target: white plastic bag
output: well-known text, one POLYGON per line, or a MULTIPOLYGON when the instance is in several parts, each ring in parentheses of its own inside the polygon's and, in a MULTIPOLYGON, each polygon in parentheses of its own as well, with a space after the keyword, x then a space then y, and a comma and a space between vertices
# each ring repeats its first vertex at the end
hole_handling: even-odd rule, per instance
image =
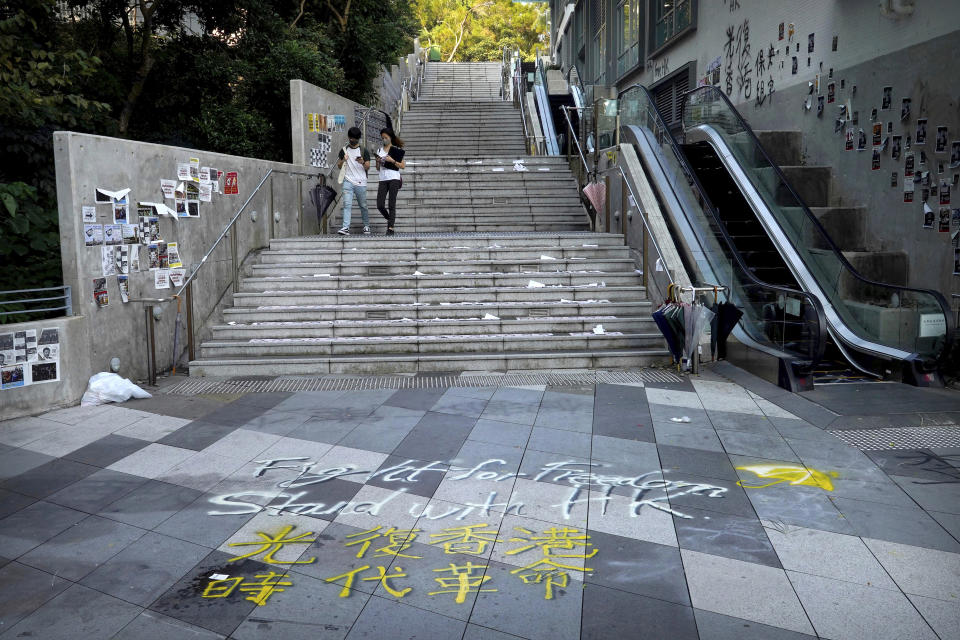
POLYGON ((87 389, 81 398, 81 406, 94 406, 111 402, 124 402, 132 397, 139 399, 153 396, 128 380, 114 373, 102 372, 94 375, 90 378, 87 389))

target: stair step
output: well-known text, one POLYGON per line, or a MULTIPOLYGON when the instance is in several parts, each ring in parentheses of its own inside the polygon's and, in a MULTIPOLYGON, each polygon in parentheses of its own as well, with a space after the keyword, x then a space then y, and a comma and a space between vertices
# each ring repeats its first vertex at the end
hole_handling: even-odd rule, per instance
POLYGON ((398 261, 390 263, 376 262, 302 262, 294 264, 258 264, 251 267, 251 275, 256 277, 307 276, 320 272, 346 276, 391 276, 408 275, 416 271, 429 275, 494 273, 499 274, 512 273, 529 274, 580 271, 595 271, 611 273, 618 271, 629 273, 634 263, 630 257, 603 261, 590 260, 510 261, 461 261, 453 262, 431 261, 398 261))
POLYGON ((489 233, 460 236, 449 234, 397 236, 380 238, 342 237, 337 235, 296 237, 270 240, 270 249, 304 250, 326 248, 334 248, 342 250, 363 249, 438 249, 463 247, 482 249, 507 249, 534 246, 539 249, 551 247, 590 248, 610 246, 623 247, 625 238, 620 234, 600 234, 587 232, 545 234, 521 233, 513 234, 489 233))

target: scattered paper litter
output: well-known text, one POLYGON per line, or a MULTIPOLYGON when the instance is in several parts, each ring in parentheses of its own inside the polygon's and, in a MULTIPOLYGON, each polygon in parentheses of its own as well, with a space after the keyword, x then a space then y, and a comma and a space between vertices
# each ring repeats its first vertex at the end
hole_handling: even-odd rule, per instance
POLYGON ((492 169, 492 171, 497 172, 503 172, 505 168, 501 167, 496 167, 492 169))
POLYGON ((231 325, 236 325, 237 323, 235 321, 231 321, 226 324, 233 326, 231 325))
POLYGON ((537 169, 539 170, 537 171, 550 171, 550 168, 546 167, 542 167, 537 169))
POLYGON ((212 580, 216 580, 220 581, 229 579, 230 576, 225 574, 219 574, 215 573, 208 576, 212 580))
POLYGON ((422 276, 427 275, 417 270, 411 275, 418 276, 422 276))
POLYGON ((483 316, 482 320, 499 320, 500 318, 489 313, 487 313, 483 316))
POLYGON ((547 286, 543 283, 542 283, 532 280, 531 279, 528 283, 527 288, 541 288, 547 286))
POLYGON ((691 419, 687 416, 684 416, 680 417, 675 417, 671 418, 671 421, 677 423, 690 423, 691 419))
POLYGON ((523 161, 514 161, 514 171, 521 172, 529 171, 528 170, 522 162, 523 161))
POLYGON ((541 255, 539 260, 546 261, 552 261, 557 260, 557 258, 547 255, 541 255))
POLYGON ((313 277, 332 277, 331 274, 327 273, 320 273, 316 274, 313 274, 313 277))
POLYGON ((592 330, 594 334, 599 335, 603 335, 605 332, 604 328, 602 324, 598 324, 592 330))
POLYGON ((597 248, 600 246, 597 244, 582 244, 582 247, 591 248, 597 248))

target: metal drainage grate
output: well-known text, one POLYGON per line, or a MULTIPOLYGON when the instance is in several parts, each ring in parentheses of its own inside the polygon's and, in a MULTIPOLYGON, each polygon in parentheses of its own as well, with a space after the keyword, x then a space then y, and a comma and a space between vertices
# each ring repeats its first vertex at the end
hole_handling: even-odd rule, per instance
POLYGON ((682 382, 683 378, 669 371, 653 369, 639 371, 612 371, 556 373, 395 376, 335 377, 286 377, 219 380, 193 379, 171 386, 163 393, 181 395, 262 393, 337 390, 396 389, 413 389, 459 387, 492 387, 541 385, 560 386, 573 386, 601 384, 632 384, 648 382, 682 382))
POLYGON ((886 428, 869 430, 832 430, 828 432, 848 444, 861 450, 917 449, 943 447, 960 447, 960 425, 947 425, 945 426, 886 428))

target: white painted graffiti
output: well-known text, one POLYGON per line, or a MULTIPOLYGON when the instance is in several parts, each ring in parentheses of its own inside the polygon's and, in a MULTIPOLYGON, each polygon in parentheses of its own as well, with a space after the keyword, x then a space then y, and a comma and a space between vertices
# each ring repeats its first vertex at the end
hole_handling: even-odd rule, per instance
MULTIPOLYGON (((329 503, 305 501, 310 492, 243 491, 209 498, 212 504, 228 508, 208 511, 211 516, 243 515, 264 512, 270 515, 289 513, 306 515, 361 514, 377 516, 388 503, 407 492, 403 484, 417 483, 430 473, 447 474, 447 480, 500 482, 532 475, 517 471, 503 471, 507 461, 495 458, 486 460, 471 467, 457 466, 440 461, 422 462, 411 460, 378 470, 362 470, 351 463, 317 470, 318 463, 305 456, 259 460, 253 476, 259 478, 270 472, 293 471, 296 475, 276 483, 277 488, 288 490, 322 483, 349 476, 362 476, 363 483, 378 478, 382 481, 401 485, 381 501, 341 501, 329 503)), ((710 498, 723 498, 728 489, 715 485, 664 478, 661 469, 632 476, 606 474, 596 471, 606 465, 568 461, 545 463, 531 479, 556 484, 568 484, 572 490, 564 501, 550 506, 561 510, 565 519, 569 519, 576 504, 601 503, 600 515, 605 515, 616 490, 630 494, 629 514, 636 518, 644 505, 684 518, 689 516, 675 509, 669 500, 689 495, 710 498)), ((449 518, 461 520, 470 515, 482 517, 501 517, 507 514, 523 515, 523 502, 497 501, 498 491, 490 491, 484 501, 434 509, 435 505, 415 503, 409 509, 410 516, 435 520, 449 518)))

